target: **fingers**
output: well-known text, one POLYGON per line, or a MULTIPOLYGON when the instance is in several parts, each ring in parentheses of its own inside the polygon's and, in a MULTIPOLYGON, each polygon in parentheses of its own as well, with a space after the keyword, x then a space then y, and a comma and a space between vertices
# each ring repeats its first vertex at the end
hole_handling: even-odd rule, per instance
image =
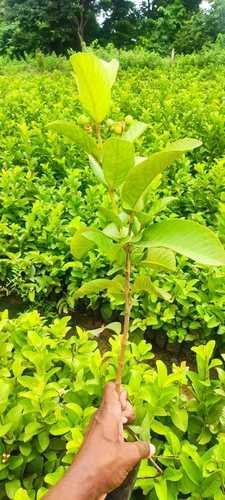
POLYGON ((120 400, 122 411, 122 420, 123 424, 126 424, 131 422, 135 420, 135 413, 133 408, 130 402, 128 400, 127 390, 122 389, 120 395, 120 400))
POLYGON ((127 401, 127 404, 125 409, 122 413, 123 417, 123 422, 124 424, 133 422, 135 419, 135 414, 134 409, 129 401, 127 401))
POLYGON ((123 458, 129 469, 129 470, 136 466, 139 462, 143 459, 151 458, 155 453, 155 447, 153 444, 146 442, 136 441, 138 442, 130 443, 125 443, 122 445, 123 449, 123 458))
POLYGON ((122 411, 125 411, 127 406, 128 398, 127 391, 123 389, 122 389, 120 393, 120 397, 119 397, 121 405, 122 411))
POLYGON ((134 410, 131 404, 128 400, 127 391, 122 389, 119 396, 116 390, 116 386, 114 382, 109 382, 105 387, 104 391, 103 402, 102 400, 101 410, 109 410, 111 414, 115 414, 116 418, 122 416, 122 424, 126 424, 131 422, 135 420, 135 415, 134 410), (119 413, 122 409, 122 415, 119 413))
POLYGON ((111 382, 110 382, 105 385, 105 386, 103 398, 103 403, 106 403, 104 404, 109 405, 118 404, 119 400, 119 397, 117 392, 116 389, 115 383, 111 382))

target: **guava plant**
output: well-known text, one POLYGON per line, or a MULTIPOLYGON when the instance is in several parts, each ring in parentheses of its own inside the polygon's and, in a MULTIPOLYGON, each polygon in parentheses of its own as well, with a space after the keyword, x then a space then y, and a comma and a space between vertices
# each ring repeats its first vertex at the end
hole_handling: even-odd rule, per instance
POLYGON ((135 151, 135 142, 147 129, 147 124, 134 120, 129 114, 123 122, 115 123, 108 117, 111 105, 112 88, 116 78, 119 65, 117 61, 106 62, 89 53, 79 53, 72 56, 71 60, 77 85, 80 102, 88 115, 81 115, 77 123, 60 120, 52 123, 48 126, 60 134, 64 135, 87 153, 91 167, 99 182, 104 183, 109 199, 109 205, 100 209, 107 223, 101 230, 94 227, 81 226, 72 239, 71 250, 75 259, 83 259, 91 249, 96 246, 112 265, 111 276, 94 280, 84 284, 77 292, 77 298, 106 290, 117 299, 125 299, 123 327, 116 379, 117 388, 120 388, 129 333, 129 322, 134 294, 145 292, 152 292, 168 300, 168 294, 163 290, 155 286, 151 280, 151 269, 155 268, 168 272, 176 270, 176 253, 181 254, 203 265, 210 266, 218 266, 225 265, 225 251, 217 237, 210 229, 191 220, 171 219, 154 223, 152 211, 148 209, 152 183, 175 161, 181 159, 185 153, 201 146, 201 142, 195 139, 185 138, 169 144, 162 150, 147 157, 140 157, 135 151))

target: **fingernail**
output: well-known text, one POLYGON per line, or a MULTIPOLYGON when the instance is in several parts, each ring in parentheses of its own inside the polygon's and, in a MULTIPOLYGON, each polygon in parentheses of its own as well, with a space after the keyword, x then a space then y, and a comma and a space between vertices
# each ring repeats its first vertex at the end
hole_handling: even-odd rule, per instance
POLYGON ((155 455, 156 451, 156 449, 154 445, 150 443, 149 444, 149 458, 150 458, 155 455))
POLYGON ((122 422, 123 424, 127 424, 128 422, 128 418, 127 417, 123 417, 122 420, 122 422))

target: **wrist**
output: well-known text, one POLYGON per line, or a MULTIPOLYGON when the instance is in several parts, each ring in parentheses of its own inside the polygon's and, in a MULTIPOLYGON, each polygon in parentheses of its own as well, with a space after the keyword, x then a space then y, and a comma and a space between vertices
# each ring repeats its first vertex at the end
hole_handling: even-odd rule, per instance
POLYGON ((80 459, 78 455, 74 461, 68 473, 70 477, 71 484, 73 484, 73 490, 74 494, 73 496, 73 500, 97 500, 102 494, 99 487, 99 483, 98 478, 94 469, 94 460, 93 462, 93 466, 87 463, 83 463, 80 459))

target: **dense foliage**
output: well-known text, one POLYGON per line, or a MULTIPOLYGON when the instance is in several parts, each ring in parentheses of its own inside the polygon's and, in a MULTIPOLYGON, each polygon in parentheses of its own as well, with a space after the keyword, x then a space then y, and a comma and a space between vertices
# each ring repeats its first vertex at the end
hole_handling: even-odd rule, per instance
MULTIPOLYGON (((75 88, 67 63, 40 58, 34 64, 51 68, 59 63, 66 68, 63 75, 57 68, 54 72, 20 69, 17 64, 9 66, 12 77, 5 73, 5 68, 3 63, 1 81, 1 140, 0 153, 2 168, 0 179, 1 213, 1 249, 0 272, 2 294, 17 294, 26 302, 48 311, 58 306, 60 311, 72 310, 78 307, 75 298, 77 289, 82 283, 95 278, 104 277, 109 268, 107 263, 97 250, 93 250, 83 262, 72 262, 69 241, 82 222, 100 227, 104 220, 104 215, 96 213, 103 203, 106 209, 108 205, 103 186, 99 185, 89 168, 86 158, 75 146, 71 145, 46 128, 46 124, 53 119, 79 117, 80 107, 75 98, 75 88)), ((139 142, 139 148, 144 154, 161 149, 168 142, 188 135, 201 139, 204 145, 190 157, 180 161, 179 168, 174 165, 159 183, 157 194, 153 189, 151 211, 155 220, 161 220, 166 216, 191 218, 212 227, 224 242, 224 221, 225 181, 223 153, 225 146, 224 131, 225 109, 223 75, 223 51, 217 59, 215 55, 205 55, 205 66, 199 68, 199 60, 192 56, 178 59, 175 64, 165 60, 154 61, 152 70, 129 69, 121 72, 114 94, 113 118, 120 121, 132 108, 134 116, 148 123, 150 128, 139 142), (210 91, 213 80, 214 94, 210 91)), ((155 283, 171 294, 171 302, 165 302, 152 294, 137 296, 134 308, 132 329, 165 331, 170 340, 201 339, 219 334, 222 341, 224 332, 224 273, 221 269, 209 271, 193 264, 184 258, 180 258, 178 272, 159 278, 156 272, 153 278, 155 283)), ((113 300, 105 293, 100 298, 94 294, 90 298, 91 308, 101 308, 102 317, 106 320, 123 309, 123 302, 113 300)))
MULTIPOLYGON (((57 319, 49 325, 35 311, 24 314, 14 320, 9 320, 6 311, 0 317, 1 336, 0 341, 1 355, 0 370, 1 408, 0 447, 1 461, 0 465, 1 499, 25 500, 41 498, 48 487, 60 478, 78 450, 89 421, 99 403, 104 383, 114 378, 119 346, 118 337, 110 339, 110 350, 102 355, 95 340, 79 328, 74 332, 69 329, 69 318, 57 319)), ((151 346, 143 341, 129 344, 124 381, 137 414, 136 423, 131 429, 143 439, 151 439, 156 446, 158 469, 146 461, 142 463, 135 488, 141 488, 148 498, 161 500, 182 498, 220 500, 224 498, 225 471, 224 466, 224 394, 225 375, 221 359, 212 359, 214 342, 192 349, 196 352, 197 372, 190 371, 184 362, 179 366, 174 365, 170 375, 162 361, 158 361, 154 365, 151 346)))
POLYGON ((59 54, 65 53, 71 49, 80 49, 84 41, 89 43, 96 39, 103 45, 114 43, 117 48, 130 48, 135 47, 137 43, 151 50, 155 50, 162 54, 169 54, 174 47, 177 52, 187 53, 200 50, 204 45, 217 39, 218 34, 224 34, 224 21, 225 5, 224 0, 217 0, 210 2, 211 8, 202 11, 200 0, 160 0, 136 2, 129 0, 33 0, 0 0, 0 51, 18 56, 22 56, 26 53, 40 49, 47 53, 54 51, 59 54))

